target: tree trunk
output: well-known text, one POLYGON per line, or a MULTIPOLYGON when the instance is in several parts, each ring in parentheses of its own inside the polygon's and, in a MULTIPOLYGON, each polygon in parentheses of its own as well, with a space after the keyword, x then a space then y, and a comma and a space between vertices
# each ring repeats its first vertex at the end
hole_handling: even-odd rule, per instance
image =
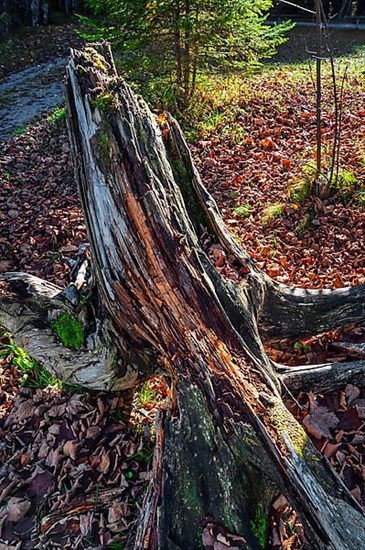
MULTIPOLYGON (((177 123, 171 117, 159 115, 158 121, 145 104, 117 75, 108 46, 99 45, 72 52, 67 79, 68 120, 77 179, 90 242, 91 276, 86 267, 66 291, 20 274, 5 274, 13 295, 0 298, 0 320, 15 329, 15 336, 27 350, 36 334, 38 345, 31 350, 37 358, 37 349, 43 350, 41 358, 47 364, 45 349, 53 345, 54 355, 53 369, 74 381, 79 379, 97 389, 117 389, 130 386, 161 369, 170 383, 172 395, 170 406, 159 417, 153 476, 145 501, 135 549, 200 549, 205 525, 216 522, 237 535, 233 547, 252 549, 265 548, 267 532, 266 517, 276 496, 283 492, 301 517, 310 549, 363 549, 365 537, 365 514, 324 457, 317 452, 298 423, 282 404, 281 391, 286 385, 300 389, 308 384, 308 374, 297 371, 294 383, 285 367, 272 364, 263 349, 262 338, 305 335, 364 318, 364 287, 327 292, 302 291, 278 285, 260 271, 225 228, 214 200, 203 186, 177 123), (234 264, 242 279, 235 283, 217 272, 203 248, 205 231, 235 259, 234 264), (84 325, 84 346, 71 352, 55 337, 55 321, 64 310, 84 325), (76 359, 71 368, 69 354, 76 359)), ((311 367, 318 388, 332 389, 321 367, 311 367)))
POLYGON ((34 27, 48 23, 49 9, 49 0, 0 0, 0 35, 9 32, 13 28, 22 25, 28 25, 34 27))

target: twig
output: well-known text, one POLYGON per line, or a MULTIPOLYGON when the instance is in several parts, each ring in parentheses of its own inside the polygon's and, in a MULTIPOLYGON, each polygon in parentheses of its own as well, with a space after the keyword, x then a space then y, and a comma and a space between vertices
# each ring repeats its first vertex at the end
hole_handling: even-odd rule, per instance
POLYGON ((333 144, 333 148, 331 156, 331 165, 329 178, 328 183, 325 190, 326 195, 330 187, 333 183, 333 178, 336 162, 336 156, 340 141, 339 126, 339 107, 338 102, 337 83, 334 62, 334 54, 329 34, 328 23, 324 10, 322 1, 320 2, 321 6, 322 16, 324 24, 325 32, 326 45, 329 52, 329 56, 331 68, 331 73, 333 89, 334 98, 335 118, 334 137, 333 144))

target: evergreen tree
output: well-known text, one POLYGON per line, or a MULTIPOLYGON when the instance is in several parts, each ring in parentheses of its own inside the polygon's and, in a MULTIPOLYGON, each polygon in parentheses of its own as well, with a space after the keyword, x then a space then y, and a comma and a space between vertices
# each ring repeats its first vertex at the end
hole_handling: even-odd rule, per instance
POLYGON ((176 97, 179 108, 186 106, 194 93, 198 72, 204 70, 212 71, 224 68, 246 68, 258 64, 261 59, 272 56, 277 46, 285 41, 285 32, 292 27, 290 22, 270 27, 265 22, 269 10, 272 4, 270 0, 96 0, 88 0, 88 4, 96 14, 102 15, 102 24, 96 24, 93 38, 108 38, 120 55, 120 63, 124 71, 128 72, 132 79, 144 83, 150 79, 161 86, 161 78, 167 79, 170 85, 164 88, 170 91, 172 97, 176 97))

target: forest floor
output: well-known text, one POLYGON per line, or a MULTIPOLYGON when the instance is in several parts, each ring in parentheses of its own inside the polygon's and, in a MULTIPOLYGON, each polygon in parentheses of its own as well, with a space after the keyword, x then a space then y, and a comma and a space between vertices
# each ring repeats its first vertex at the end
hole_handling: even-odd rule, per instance
MULTIPOLYGON (((365 282, 364 258, 365 240, 365 68, 363 56, 359 52, 337 64, 341 72, 348 65, 344 89, 341 170, 331 197, 324 200, 315 199, 308 193, 315 143, 314 93, 310 72, 305 64, 268 65, 264 72, 248 79, 236 75, 212 79, 201 87, 202 110, 184 121, 202 178, 220 206, 227 224, 262 268, 278 281, 313 288, 331 288, 365 282)), ((86 393, 74 388, 62 387, 16 348, 6 333, 0 341, 0 375, 2 394, 0 398, 0 549, 31 548, 115 548, 131 548, 136 521, 148 478, 154 440, 153 417, 169 390, 159 378, 129 394, 118 395, 86 393)), ((66 131, 64 109, 58 108, 0 143, 0 271, 25 270, 62 286, 69 284, 68 258, 75 255, 79 245, 87 240, 75 182, 66 131)), ((365 505, 365 395, 352 385, 328 396, 306 394, 288 400, 288 406, 304 424, 315 444, 330 460, 356 498, 365 505)), ((365 343, 365 327, 350 327, 298 342, 278 341, 267 350, 275 360, 287 364, 317 363, 358 357, 358 353, 336 347, 341 340, 354 343, 365 343)), ((268 549, 301 548, 302 541, 297 519, 281 496, 273 509, 268 534, 268 549)), ((329 152, 333 127, 333 117, 329 78, 325 75, 324 151, 329 152)), ((27 68, 27 61, 11 54, 3 67, 4 76, 27 68)), ((222 252, 216 268, 232 278, 222 252)), ((61 38, 55 42, 61 65, 66 50, 61 38)), ((51 62, 44 49, 40 45, 35 62, 51 62)), ((291 48, 285 45, 279 55, 286 60, 291 48)), ((303 45, 301 28, 295 37, 303 45)))

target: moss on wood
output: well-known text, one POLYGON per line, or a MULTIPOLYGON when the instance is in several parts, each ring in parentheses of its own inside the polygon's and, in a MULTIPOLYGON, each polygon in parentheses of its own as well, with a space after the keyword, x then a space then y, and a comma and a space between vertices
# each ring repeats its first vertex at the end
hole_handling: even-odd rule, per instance
POLYGON ((69 313, 65 312, 60 315, 55 321, 51 322, 51 327, 54 332, 58 337, 64 346, 73 349, 79 349, 83 346, 84 338, 84 332, 82 324, 77 320, 70 315, 69 313))
POLYGON ((303 458, 305 458, 305 453, 306 445, 308 441, 308 437, 306 433, 299 423, 295 420, 290 412, 284 407, 279 400, 272 408, 270 412, 270 418, 273 424, 276 428, 280 438, 282 433, 285 432, 289 435, 291 441, 298 453, 303 458))
POLYGON ((97 137, 97 141, 100 157, 103 164, 106 169, 108 169, 110 165, 111 157, 111 149, 110 151, 111 143, 110 136, 105 132, 100 132, 97 137))
POLYGON ((262 506, 260 505, 256 507, 254 517, 250 524, 252 532, 256 539, 260 549, 264 550, 267 546, 267 542, 268 524, 265 512, 262 506))
POLYGON ((106 91, 102 91, 92 99, 92 107, 99 109, 100 112, 105 113, 109 113, 112 109, 116 107, 117 103, 116 97, 111 93, 106 91))

